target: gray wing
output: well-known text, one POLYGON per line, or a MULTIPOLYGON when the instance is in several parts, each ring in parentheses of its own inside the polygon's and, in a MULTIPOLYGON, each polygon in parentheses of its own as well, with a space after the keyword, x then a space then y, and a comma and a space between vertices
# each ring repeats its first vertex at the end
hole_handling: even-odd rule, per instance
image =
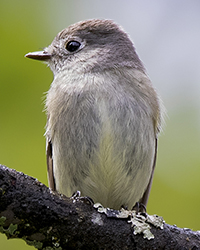
POLYGON ((154 172, 155 167, 156 163, 157 153, 157 138, 155 138, 155 152, 153 164, 151 176, 147 187, 145 192, 144 192, 143 196, 140 201, 140 203, 142 203, 146 208, 148 200, 152 184, 154 172))
POLYGON ((47 141, 46 153, 47 157, 47 164, 48 180, 49 186, 51 190, 55 191, 56 189, 54 176, 53 169, 53 165, 52 150, 52 145, 51 141, 47 141))

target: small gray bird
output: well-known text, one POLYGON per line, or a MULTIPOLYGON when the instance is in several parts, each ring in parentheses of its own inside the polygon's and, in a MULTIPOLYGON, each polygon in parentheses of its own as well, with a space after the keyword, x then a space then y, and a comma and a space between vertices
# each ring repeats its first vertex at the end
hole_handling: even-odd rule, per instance
POLYGON ((111 20, 102 20, 94 19, 76 23, 61 31, 55 38, 50 46, 46 47, 43 51, 28 53, 26 57, 47 62, 54 74, 54 79, 48 92, 46 100, 47 122, 46 129, 47 151, 48 179, 50 188, 66 195, 70 196, 79 189, 82 195, 91 197, 96 202, 100 202, 103 206, 118 209, 124 206, 130 209, 138 202, 146 206, 152 182, 156 159, 157 145, 157 139, 161 126, 162 110, 160 100, 147 75, 144 67, 136 52, 132 42, 123 30, 111 20))

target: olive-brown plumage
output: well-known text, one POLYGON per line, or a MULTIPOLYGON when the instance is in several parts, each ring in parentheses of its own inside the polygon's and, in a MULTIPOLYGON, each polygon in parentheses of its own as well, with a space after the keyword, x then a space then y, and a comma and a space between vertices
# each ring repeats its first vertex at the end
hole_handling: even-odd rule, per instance
POLYGON ((96 202, 100 202, 103 206, 118 209, 122 206, 133 207, 138 200, 146 206, 152 181, 156 158, 157 144, 157 137, 161 127, 161 120, 162 112, 159 98, 148 77, 142 63, 137 55, 133 44, 126 33, 112 21, 95 19, 80 22, 72 25, 62 31, 56 36, 51 45, 41 52, 29 53, 27 57, 46 61, 49 65, 54 74, 54 79, 48 92, 46 101, 47 121, 46 129, 48 174, 50 187, 68 196, 72 195, 75 191, 80 190, 82 194, 90 197, 96 202))

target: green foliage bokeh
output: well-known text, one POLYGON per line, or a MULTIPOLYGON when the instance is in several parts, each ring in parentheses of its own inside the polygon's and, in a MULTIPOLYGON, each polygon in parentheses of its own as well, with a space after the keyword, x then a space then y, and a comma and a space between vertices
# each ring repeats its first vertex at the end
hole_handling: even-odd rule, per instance
MULTIPOLYGON (((18 1, 14 0, 0 0, 0 48, 1 52, 0 61, 0 137, 1 141, 0 146, 0 163, 34 177, 47 185, 45 154, 45 140, 44 135, 46 118, 44 110, 44 99, 45 93, 53 79, 53 74, 44 64, 24 58, 24 55, 30 51, 34 51, 39 50, 50 44, 57 32, 71 23, 78 20, 78 17, 73 18, 78 4, 72 8, 72 2, 68 0, 68 9, 62 12, 64 23, 56 24, 60 14, 56 9, 62 11, 62 7, 63 1, 41 0, 18 1)), ((198 215, 200 204, 199 191, 200 187, 199 180, 200 170, 199 143, 200 135, 198 114, 198 110, 192 107, 180 107, 179 109, 173 110, 168 114, 169 118, 166 119, 166 127, 162 134, 159 142, 158 161, 153 185, 148 206, 148 211, 151 215, 155 213, 163 216, 167 223, 176 224, 180 227, 188 227, 195 230, 200 229, 200 219, 198 215)), ((21 240, 7 240, 4 235, 0 235, 0 241, 1 249, 26 249, 31 248, 21 240)))

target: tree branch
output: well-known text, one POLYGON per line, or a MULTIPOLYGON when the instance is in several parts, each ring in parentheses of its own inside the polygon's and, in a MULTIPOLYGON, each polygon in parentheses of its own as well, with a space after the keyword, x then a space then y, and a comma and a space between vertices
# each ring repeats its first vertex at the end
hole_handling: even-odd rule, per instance
POLYGON ((182 229, 164 223, 164 230, 158 229, 152 226, 151 230, 156 238, 149 240, 143 238, 143 235, 134 235, 130 224, 128 224, 126 219, 107 218, 106 215, 97 212, 95 208, 89 204, 79 201, 75 202, 71 199, 57 194, 53 194, 46 186, 35 179, 22 173, 8 168, 4 166, 0 165, 0 232, 6 234, 8 238, 22 238, 30 245, 34 246, 38 249, 55 249, 59 250, 64 249, 130 249, 200 249, 200 233, 187 229, 182 229))

